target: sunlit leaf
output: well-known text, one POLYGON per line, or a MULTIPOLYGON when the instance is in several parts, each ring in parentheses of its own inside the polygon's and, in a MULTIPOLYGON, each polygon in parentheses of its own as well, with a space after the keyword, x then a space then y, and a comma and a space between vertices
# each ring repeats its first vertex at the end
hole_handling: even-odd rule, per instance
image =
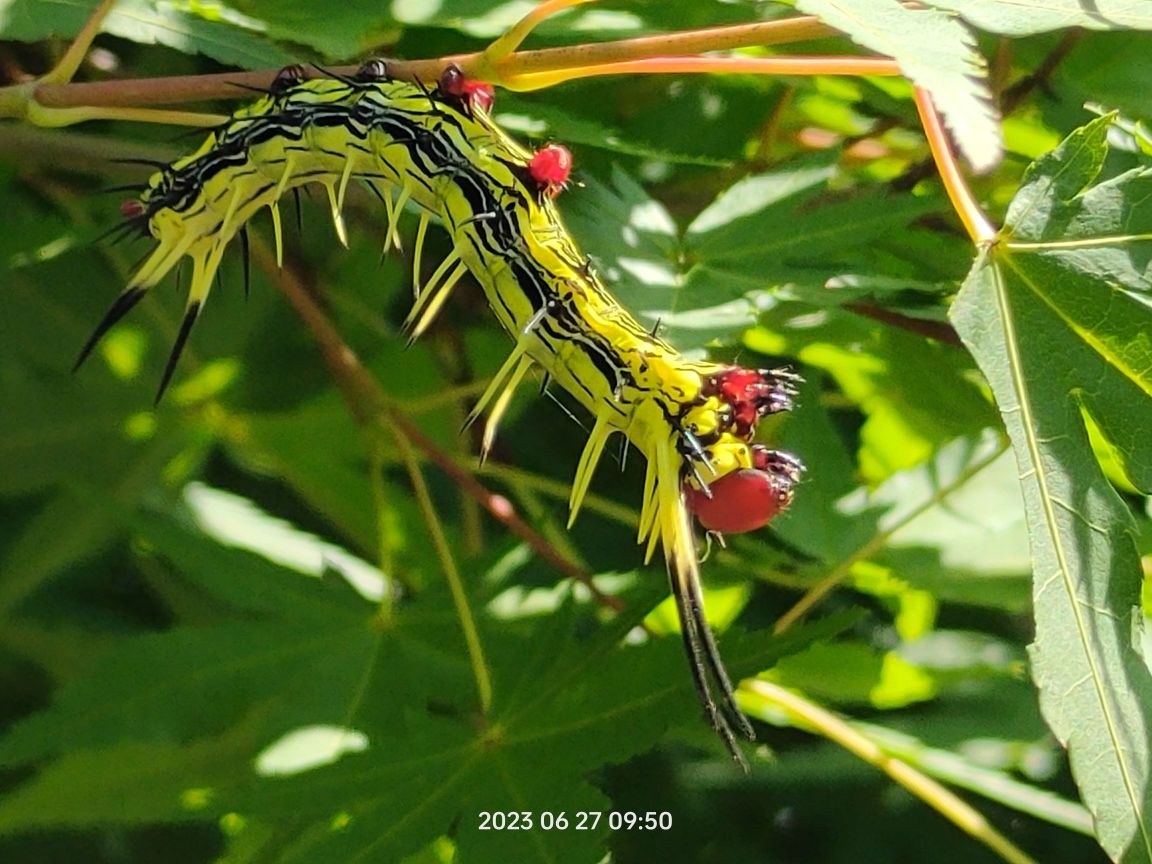
POLYGON ((1002 143, 997 117, 986 81, 987 71, 982 55, 976 50, 975 39, 965 26, 953 17, 930 9, 909 8, 892 0, 797 0, 797 7, 847 34, 860 45, 896 60, 907 77, 928 91, 963 153, 978 172, 991 169, 1001 157, 1002 143))
MULTIPOLYGON (((120 0, 104 22, 104 30, 122 38, 147 44, 159 44, 189 53, 201 53, 221 62, 244 67, 279 66, 293 61, 292 55, 257 35, 265 29, 263 22, 248 18, 221 4, 205 3, 191 4, 203 14, 196 15, 181 4, 155 3, 144 0, 120 0)), ((76 34, 96 6, 94 0, 52 0, 51 4, 31 0, 0 0, 0 37, 30 41, 51 36, 68 37, 76 34)))
POLYGON ((1152 681, 1140 651, 1140 569, 1132 538, 1133 518, 1094 460, 1081 412, 1089 413, 1123 458, 1127 475, 1138 488, 1152 489, 1152 450, 1143 431, 1152 424, 1152 347, 1152 309, 1146 299, 1152 244, 1152 170, 1144 168, 1101 179, 1110 118, 1104 117, 1073 133, 1057 150, 1032 165, 1011 207, 1000 240, 981 254, 953 308, 952 318, 991 383, 1015 449, 1032 538, 1036 635, 1032 650, 1033 672, 1047 721, 1069 750, 1077 783, 1094 818, 1100 843, 1115 860, 1152 861, 1149 781, 1152 681))
POLYGON ((931 0, 930 6, 955 11, 974 26, 993 32, 1013 36, 1022 36, 1052 30, 1076 27, 1098 30, 1125 29, 1152 29, 1152 10, 1144 0, 1096 0, 1088 4, 1081 0, 931 0))

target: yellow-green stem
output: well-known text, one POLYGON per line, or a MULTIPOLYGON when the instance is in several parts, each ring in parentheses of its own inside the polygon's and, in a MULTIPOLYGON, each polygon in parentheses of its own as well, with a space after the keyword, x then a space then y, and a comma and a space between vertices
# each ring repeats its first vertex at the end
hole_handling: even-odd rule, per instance
POLYGON ((939 115, 927 91, 917 86, 914 90, 915 101, 935 163, 948 196, 972 241, 978 245, 986 245, 994 242, 998 232, 981 210, 963 176, 951 144, 939 115))
POLYGON ((592 0, 544 0, 484 50, 473 65, 473 72, 495 74, 498 66, 518 48, 539 23, 561 11, 594 1, 592 0))
POLYGON ((873 535, 869 540, 842 560, 819 582, 808 590, 800 600, 777 620, 773 632, 779 635, 794 625, 850 574, 852 568, 856 563, 866 560, 884 548, 894 533, 909 522, 946 498, 970 479, 983 470, 1005 452, 1008 445, 1006 439, 996 450, 968 467, 949 486, 937 489, 919 505, 905 513, 904 518, 873 535))
POLYGON ((491 705, 492 693, 491 679, 479 634, 466 591, 440 519, 430 495, 419 461, 406 434, 386 414, 381 417, 382 423, 391 435, 411 481, 418 505, 429 531, 436 554, 448 585, 466 644, 475 680, 482 714, 487 715, 491 705))
POLYGON ((118 0, 103 0, 93 12, 55 67, 41 78, 41 82, 63 84, 71 81, 80 67, 93 41, 100 31, 105 19, 118 0))
MULTIPOLYGON (((740 691, 784 712, 800 726, 827 738, 883 772, 968 834, 987 846, 1009 864, 1037 864, 1034 860, 994 828, 983 815, 948 789, 903 761, 887 754, 876 744, 855 730, 841 718, 810 701, 776 684, 761 680, 750 680, 741 683, 740 691)), ((758 706, 750 705, 751 699, 741 699, 743 709, 756 716, 758 706)))
POLYGON ((373 439, 370 443, 369 468, 369 480, 374 508, 378 566, 385 577, 384 592, 378 607, 377 615, 382 625, 386 626, 391 623, 394 611, 395 589, 399 575, 395 570, 387 541, 387 500, 384 487, 383 473, 384 467, 384 449, 381 441, 373 439))
POLYGON ((676 57, 645 58, 566 68, 557 71, 503 76, 500 80, 509 89, 524 91, 544 88, 571 80, 609 75, 718 73, 809 76, 818 75, 895 76, 902 74, 897 62, 886 58, 872 57, 803 56, 783 57, 676 57))
POLYGON ((36 126, 47 128, 62 127, 95 120, 113 120, 187 126, 201 128, 217 127, 230 119, 224 115, 173 110, 132 107, 94 106, 81 106, 65 108, 49 108, 35 101, 28 101, 25 120, 36 126))

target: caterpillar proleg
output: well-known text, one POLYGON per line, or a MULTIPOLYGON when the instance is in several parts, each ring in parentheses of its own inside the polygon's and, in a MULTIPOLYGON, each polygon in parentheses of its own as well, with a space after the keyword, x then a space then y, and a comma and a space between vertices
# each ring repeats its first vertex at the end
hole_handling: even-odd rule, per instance
POLYGON ((305 183, 324 186, 339 239, 347 238, 341 214, 350 182, 366 181, 382 199, 388 214, 387 244, 398 245, 397 216, 409 201, 423 210, 414 248, 414 278, 419 276, 421 248, 430 215, 440 221, 452 237, 455 249, 423 286, 414 279, 416 297, 407 324, 414 339, 431 323, 466 270, 480 283, 498 320, 515 341, 510 356, 476 405, 473 417, 490 408, 485 452, 512 393, 534 363, 585 407, 595 419, 573 483, 569 512, 575 520, 605 446, 619 432, 648 460, 638 541, 647 544, 646 560, 663 547, 694 682, 710 721, 736 759, 735 729, 751 737, 751 727, 735 706, 733 688, 704 617, 691 512, 708 529, 720 532, 757 528, 788 506, 804 467, 794 457, 751 443, 760 418, 791 409, 795 377, 785 370, 754 370, 685 358, 637 321, 611 296, 563 226, 554 199, 568 178, 572 155, 556 144, 533 154, 504 133, 488 116, 492 88, 467 81, 451 66, 435 87, 389 78, 383 60, 365 63, 357 76, 308 78, 301 67, 284 68, 266 96, 236 113, 192 154, 153 174, 142 197, 123 209, 128 225, 148 232, 158 243, 83 347, 78 366, 106 332, 185 257, 193 262, 185 316, 162 378, 160 394, 169 382, 189 332, 202 311, 228 243, 260 210, 270 209, 278 261, 283 253, 279 200, 305 183))

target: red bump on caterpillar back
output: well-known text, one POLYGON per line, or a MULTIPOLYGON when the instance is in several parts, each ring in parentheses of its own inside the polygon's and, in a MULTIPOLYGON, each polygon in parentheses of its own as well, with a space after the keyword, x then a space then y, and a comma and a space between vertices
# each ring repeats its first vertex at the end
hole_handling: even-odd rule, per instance
POLYGON ((454 64, 449 64, 442 73, 439 82, 439 89, 445 94, 456 97, 471 110, 478 110, 489 114, 494 104, 495 94, 493 86, 485 82, 475 81, 467 79, 460 67, 454 64))
POLYGON ((572 153, 565 147, 558 144, 550 144, 537 151, 532 157, 528 166, 530 174, 545 195, 554 198, 567 186, 573 163, 572 153))

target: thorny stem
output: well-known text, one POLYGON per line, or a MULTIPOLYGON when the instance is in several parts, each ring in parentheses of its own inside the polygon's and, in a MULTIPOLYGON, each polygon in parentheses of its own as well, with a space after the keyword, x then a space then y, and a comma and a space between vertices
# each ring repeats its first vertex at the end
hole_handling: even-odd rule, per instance
POLYGON ((1037 864, 1034 860, 993 827, 983 815, 953 792, 900 759, 889 755, 878 745, 831 712, 779 685, 763 680, 752 680, 741 683, 741 692, 756 698, 763 705, 750 707, 748 699, 742 700, 746 709, 755 716, 765 714, 764 708, 782 710, 795 725, 811 730, 844 748, 864 761, 882 771, 968 834, 988 847, 1010 864, 1037 864))
POLYGON ((940 117, 934 106, 928 92, 917 86, 914 90, 915 103, 936 165, 949 198, 969 236, 976 245, 983 246, 993 243, 997 237, 997 231, 981 210, 965 180, 940 117))

